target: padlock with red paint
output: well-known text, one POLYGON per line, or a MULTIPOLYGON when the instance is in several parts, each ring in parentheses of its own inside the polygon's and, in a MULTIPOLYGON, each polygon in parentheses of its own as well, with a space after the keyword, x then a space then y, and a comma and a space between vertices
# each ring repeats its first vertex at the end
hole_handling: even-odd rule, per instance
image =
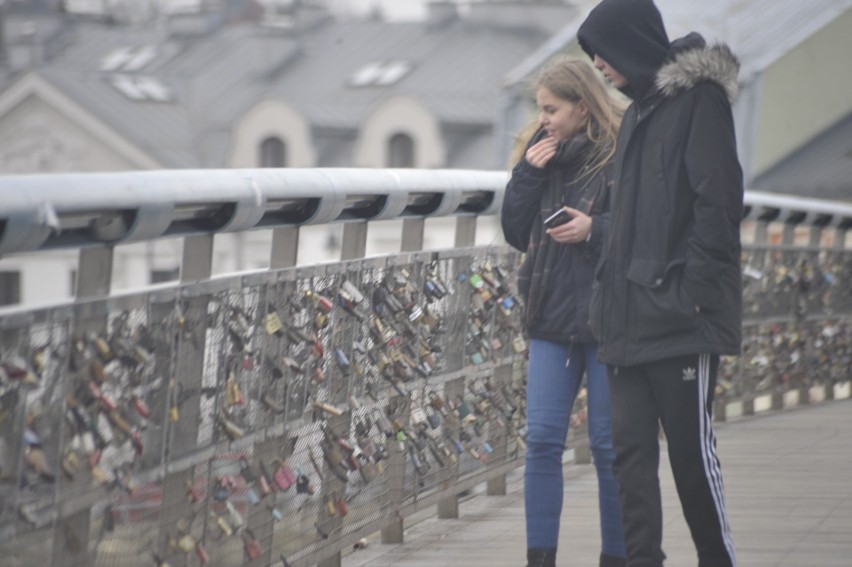
POLYGON ((200 541, 196 543, 195 551, 201 565, 206 565, 210 560, 209 555, 203 546, 200 541))
POLYGON ((249 560, 255 560, 260 558, 263 553, 259 540, 254 535, 252 531, 247 529, 243 533, 244 549, 245 553, 249 560))
POLYGON ((273 461, 273 465, 277 464, 276 470, 273 476, 275 483, 280 491, 287 491, 296 481, 296 476, 292 469, 282 461, 278 460, 273 461))

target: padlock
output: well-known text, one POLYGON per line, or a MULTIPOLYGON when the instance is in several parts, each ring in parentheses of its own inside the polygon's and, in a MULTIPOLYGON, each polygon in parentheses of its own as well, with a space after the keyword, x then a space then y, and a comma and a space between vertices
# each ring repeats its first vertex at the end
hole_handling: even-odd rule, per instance
POLYGON ((275 483, 279 490, 283 492, 288 490, 296 481, 296 476, 292 469, 282 461, 277 459, 273 462, 273 466, 277 463, 273 476, 275 483))
POLYGON ((195 551, 201 565, 206 565, 210 560, 209 555, 206 550, 203 546, 199 540, 196 544, 195 551))
POLYGON ((324 382, 326 378, 326 374, 322 366, 316 366, 312 375, 313 379, 316 383, 320 384, 324 382))
POLYGON ((272 311, 267 314, 264 320, 264 326, 266 331, 268 335, 280 335, 283 328, 282 322, 279 316, 276 311, 272 311))
POLYGON ((337 364, 341 371, 345 376, 349 375, 351 368, 349 360, 343 350, 339 348, 334 348, 334 354, 337 364))
POLYGON ((225 385, 225 406, 228 407, 244 404, 244 400, 235 376, 233 372, 230 372, 225 385))
POLYGON ((55 476, 48 466, 47 459, 42 449, 36 446, 28 446, 24 452, 24 461, 37 472, 44 481, 51 482, 55 482, 55 476))
POLYGON ((345 291, 351 298, 355 305, 360 304, 364 300, 364 296, 360 290, 350 281, 346 279, 341 286, 343 291, 345 291))
POLYGON ((148 419, 150 416, 150 411, 147 405, 141 397, 134 395, 132 399, 132 403, 133 407, 137 414, 143 418, 148 419))
POLYGON ((230 496, 230 483, 227 477, 221 477, 216 479, 214 486, 213 495, 213 499, 218 502, 223 502, 227 500, 230 496))
POLYGON ((202 500, 203 496, 200 490, 188 479, 186 482, 187 492, 186 490, 187 500, 191 503, 196 503, 202 500))
POLYGON ((315 294, 314 297, 318 307, 323 313, 328 313, 332 310, 333 306, 333 302, 327 297, 323 295, 319 295, 315 294))
POLYGON ((257 478, 258 485, 261 495, 264 496, 268 495, 271 491, 271 483, 272 481, 268 471, 263 461, 259 459, 259 465, 260 473, 257 478))
MULTIPOLYGON (((97 484, 101 485, 105 485, 111 483, 113 479, 111 475, 102 467, 97 463, 92 464, 91 457, 90 460, 90 473, 93 479, 97 484)), ((96 454, 100 455, 100 452, 96 452, 96 454)))
POLYGON ((179 410, 177 403, 172 403, 169 408, 168 415, 169 421, 172 423, 177 423, 180 415, 179 410))
POLYGON ((312 322, 313 328, 317 331, 321 331, 327 327, 329 322, 329 317, 325 312, 321 311, 317 311, 314 317, 312 322))
POLYGON ((107 377, 104 365, 101 361, 97 359, 93 359, 90 364, 90 375, 94 382, 98 384, 105 384, 107 377))
POLYGON ((284 405, 275 401, 269 393, 265 393, 262 397, 261 400, 265 408, 274 413, 282 414, 285 410, 284 405))
POLYGON ((431 442, 428 445, 431 454, 440 467, 446 466, 446 459, 447 455, 442 449, 435 441, 430 439, 431 442))
POLYGON ((128 494, 133 495, 139 487, 139 483, 129 472, 118 469, 114 469, 113 473, 116 486, 124 491, 128 494))
POLYGON ((254 535, 251 530, 245 530, 243 533, 244 547, 245 553, 249 560, 255 560, 260 558, 263 553, 259 540, 254 535))
POLYGON ((369 483, 375 479, 379 475, 377 465, 369 460, 363 459, 360 464, 359 471, 365 483, 369 483))
POLYGON ((282 359, 283 364, 292 371, 297 374, 301 374, 303 371, 302 365, 292 358, 288 356, 284 356, 282 359))
POLYGON ((339 496, 335 501, 335 506, 337 514, 341 517, 347 516, 348 512, 348 504, 343 496, 339 496))
POLYGON ((296 487, 297 493, 302 494, 313 495, 315 492, 313 487, 310 482, 310 480, 305 474, 301 473, 297 475, 296 487))
POLYGON ((268 508, 275 522, 280 522, 283 518, 283 513, 276 507, 270 504, 268 508))
POLYGON ((245 521, 243 517, 239 512, 231 501, 229 499, 224 503, 228 514, 228 523, 232 526, 235 531, 238 531, 245 526, 245 521))
POLYGON ((518 335, 513 339, 512 344, 512 348, 514 352, 519 354, 525 352, 527 348, 526 342, 522 336, 518 335))
POLYGON ((337 515, 337 509, 336 504, 334 499, 331 495, 327 495, 325 499, 324 504, 326 513, 329 517, 333 517, 337 515))
POLYGON ((245 481, 247 483, 252 483, 257 480, 257 476, 251 466, 250 462, 246 456, 241 456, 239 459, 240 475, 245 481))
POLYGON ((187 554, 193 552, 195 549, 197 541, 195 539, 191 534, 185 533, 178 538, 177 543, 177 547, 183 552, 187 554))
POLYGON ((61 462, 61 467, 66 476, 69 480, 73 480, 80 468, 81 464, 79 459, 74 451, 68 451, 67 453, 61 462))
POLYGON ((314 402, 314 407, 332 415, 338 417, 343 415, 344 411, 330 404, 318 402, 314 402))
POLYGON ((213 518, 215 523, 221 532, 225 537, 230 537, 235 532, 224 517, 212 511, 211 510, 211 515, 213 518))
POLYGON ((327 462, 333 467, 341 465, 344 457, 340 449, 335 445, 327 442, 324 446, 324 455, 327 462))
POLYGON ((101 359, 107 362, 113 359, 113 353, 111 348, 107 340, 100 336, 96 336, 93 341, 97 352, 101 359))
POLYGON ((261 499, 254 487, 250 486, 246 490, 246 497, 251 505, 258 505, 261 499))
POLYGON ((245 435, 245 431, 230 420, 224 417, 220 417, 219 422, 223 429, 226 434, 232 441, 243 437, 245 435))

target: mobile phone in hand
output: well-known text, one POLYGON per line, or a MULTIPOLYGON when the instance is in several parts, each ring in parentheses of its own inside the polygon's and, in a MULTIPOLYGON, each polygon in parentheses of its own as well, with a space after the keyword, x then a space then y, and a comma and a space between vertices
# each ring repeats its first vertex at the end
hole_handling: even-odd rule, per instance
POLYGON ((544 220, 544 224, 546 228, 553 228, 559 226, 568 222, 573 218, 565 209, 561 208, 549 216, 544 220))

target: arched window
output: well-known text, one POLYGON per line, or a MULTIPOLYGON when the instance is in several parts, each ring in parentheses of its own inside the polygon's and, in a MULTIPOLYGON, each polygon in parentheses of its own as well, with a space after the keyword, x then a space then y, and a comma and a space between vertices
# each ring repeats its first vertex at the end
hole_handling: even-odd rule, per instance
POLYGON ((414 167, 414 140, 408 134, 400 133, 396 133, 388 139, 388 167, 397 168, 409 168, 414 167))
POLYGON ((272 136, 263 140, 260 146, 260 167, 286 167, 286 145, 280 138, 272 136))

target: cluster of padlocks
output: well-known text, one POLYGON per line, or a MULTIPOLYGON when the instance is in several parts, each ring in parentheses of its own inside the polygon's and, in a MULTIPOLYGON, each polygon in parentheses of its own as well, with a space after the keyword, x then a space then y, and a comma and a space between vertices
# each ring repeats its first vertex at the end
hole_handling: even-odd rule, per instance
POLYGON ((145 557, 145 564, 239 563, 262 558, 289 561, 359 526, 380 521, 398 507, 473 471, 518 457, 523 441, 523 372, 519 372, 526 350, 512 278, 516 255, 440 258, 425 254, 398 260, 372 260, 225 279, 204 285, 98 300, 40 312, 22 325, 3 330, 0 419, 11 429, 24 423, 22 440, 3 434, 0 458, 4 503, 0 523, 17 537, 50 538, 73 554, 93 540, 101 543, 133 531, 123 561, 145 557), (58 532, 64 518, 92 510, 89 530, 70 523, 58 532))

